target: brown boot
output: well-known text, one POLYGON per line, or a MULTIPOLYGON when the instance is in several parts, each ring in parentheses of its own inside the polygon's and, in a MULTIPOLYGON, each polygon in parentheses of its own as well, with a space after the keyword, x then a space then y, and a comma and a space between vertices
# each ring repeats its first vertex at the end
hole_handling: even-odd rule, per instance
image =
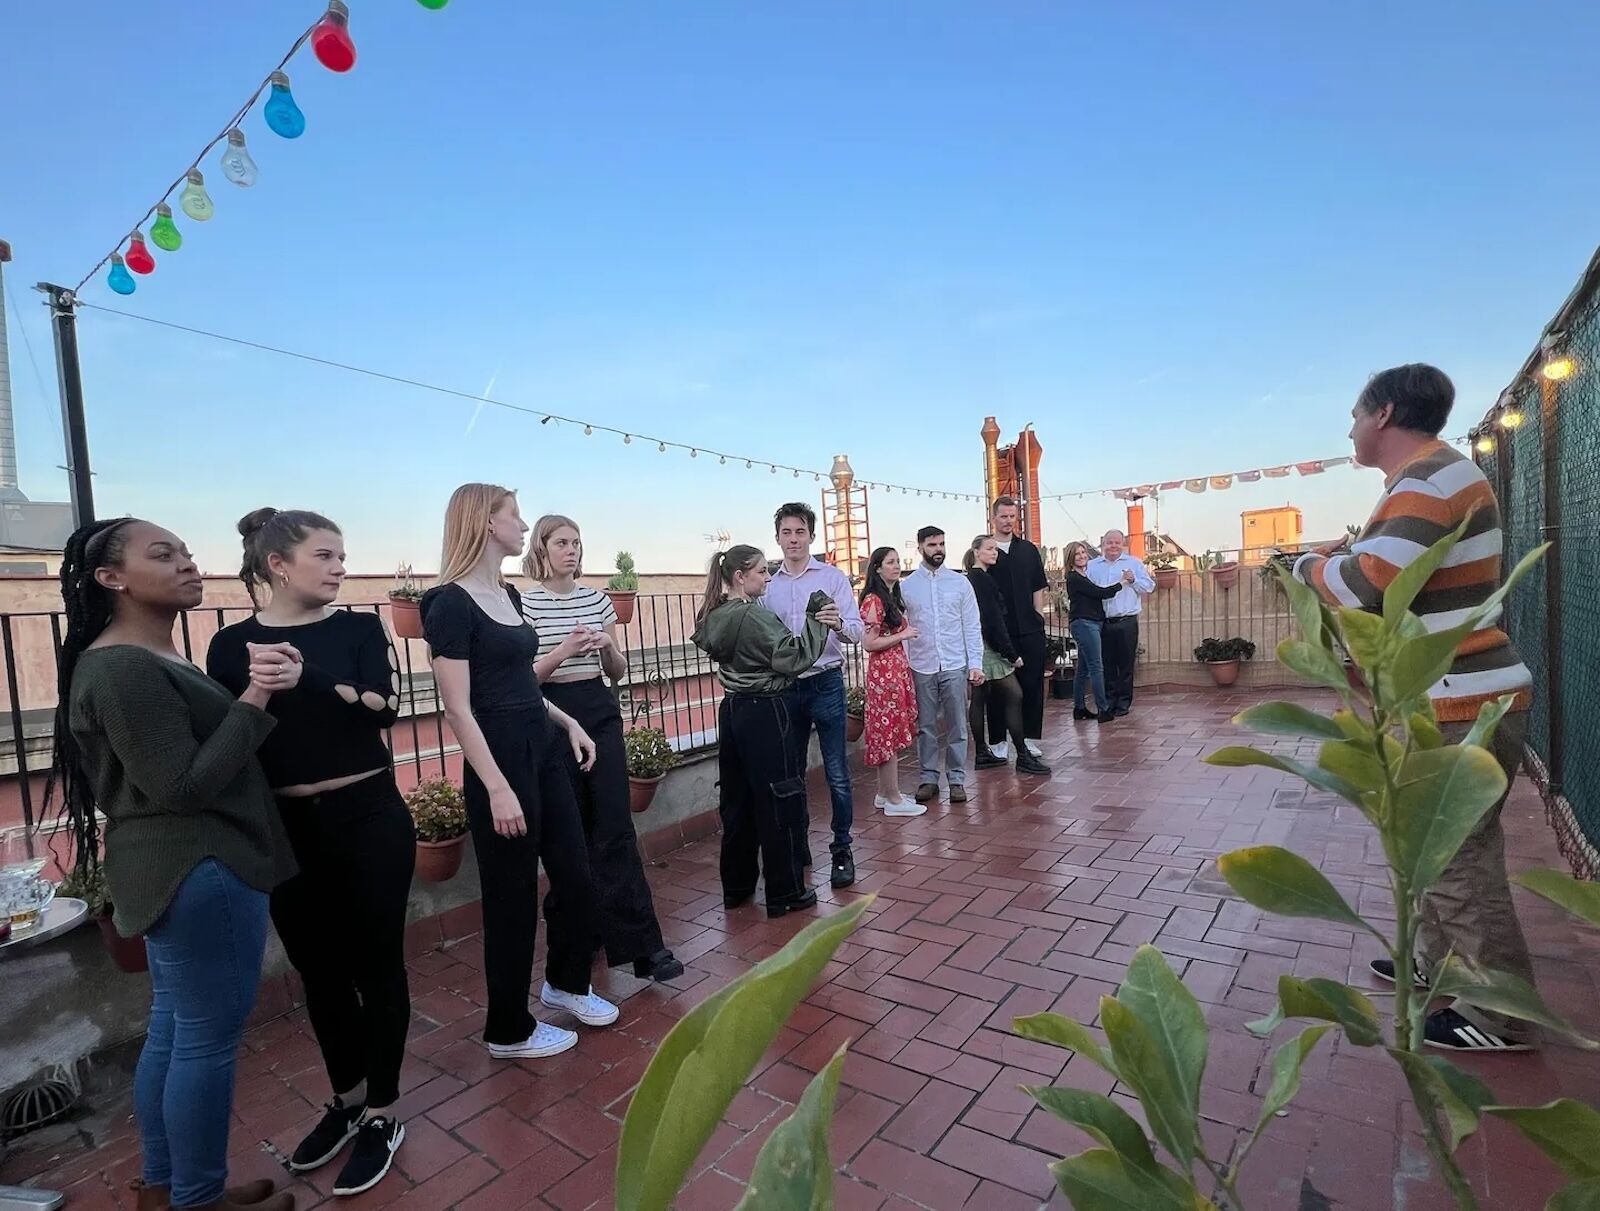
MULTIPOLYGON (((274 1192, 275 1184, 270 1178, 257 1180, 225 1189, 223 1206, 234 1205, 242 1207, 254 1206, 269 1211, 293 1211, 292 1195, 287 1207, 266 1205, 266 1201, 274 1192)), ((129 1184, 136 1194, 136 1211, 170 1211, 170 1188, 166 1186, 147 1186, 138 1178, 129 1184)))

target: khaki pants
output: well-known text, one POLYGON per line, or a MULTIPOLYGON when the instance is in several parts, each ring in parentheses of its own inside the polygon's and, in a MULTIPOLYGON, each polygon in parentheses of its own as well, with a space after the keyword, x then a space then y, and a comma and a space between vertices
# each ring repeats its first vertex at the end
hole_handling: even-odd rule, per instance
MULTIPOLYGON (((1501 814, 1512 782, 1521 763, 1527 726, 1526 713, 1513 713, 1502 719, 1491 749, 1507 778, 1507 791, 1489 811, 1424 898, 1418 937, 1419 957, 1429 971, 1451 950, 1483 966, 1515 976, 1533 985, 1534 975, 1527 945, 1514 910, 1507 875, 1501 814)), ((1536 1038, 1536 1029, 1528 1023, 1457 1002, 1452 1008, 1476 1025, 1510 1040, 1529 1042, 1536 1038)), ((1471 723, 1441 723, 1440 727, 1447 743, 1458 743, 1470 732, 1471 723)))

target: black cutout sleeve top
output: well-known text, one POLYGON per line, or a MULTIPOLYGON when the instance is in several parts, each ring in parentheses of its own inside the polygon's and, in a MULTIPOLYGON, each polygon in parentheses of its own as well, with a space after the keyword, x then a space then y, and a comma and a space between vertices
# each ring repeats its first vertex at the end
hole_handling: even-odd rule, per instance
POLYGON ((266 710, 278 723, 258 752, 271 787, 304 786, 389 767, 392 761, 382 733, 397 720, 400 682, 394 648, 378 615, 338 610, 323 620, 295 626, 267 627, 254 617, 224 628, 213 640, 207 656, 207 673, 235 694, 242 693, 249 681, 247 644, 291 643, 301 654, 304 662, 300 681, 294 689, 273 695, 266 710))

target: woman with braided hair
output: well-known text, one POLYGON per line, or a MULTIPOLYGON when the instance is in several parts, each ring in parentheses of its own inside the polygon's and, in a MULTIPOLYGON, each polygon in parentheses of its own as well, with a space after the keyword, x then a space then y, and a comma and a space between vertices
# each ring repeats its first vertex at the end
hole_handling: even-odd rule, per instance
POLYGON ((99 815, 105 816, 104 872, 119 934, 145 934, 153 996, 147 1039, 136 1069, 133 1099, 144 1152, 137 1209, 293 1211, 294 1198, 266 1181, 225 1189, 235 1056, 258 987, 271 890, 295 871, 289 847, 256 752, 274 725, 265 709, 274 694, 294 688, 301 673, 297 651, 285 644, 258 645, 250 651, 248 685, 236 698, 181 656, 171 638, 178 614, 201 604, 204 583, 188 550, 176 535, 150 522, 130 518, 88 524, 70 536, 60 575, 67 627, 60 657, 52 789, 59 786, 81 866, 99 862, 99 815))

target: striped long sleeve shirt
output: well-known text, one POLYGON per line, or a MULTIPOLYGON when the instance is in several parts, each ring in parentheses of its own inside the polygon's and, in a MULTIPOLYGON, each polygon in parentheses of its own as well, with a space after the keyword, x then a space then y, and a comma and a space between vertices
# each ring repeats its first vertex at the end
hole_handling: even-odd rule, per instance
MULTIPOLYGON (((1347 554, 1301 556, 1293 573, 1331 604, 1381 611, 1383 592, 1401 570, 1471 515, 1472 520, 1444 563, 1427 582, 1410 608, 1431 632, 1456 626, 1500 585, 1502 577, 1502 535, 1499 509, 1491 485, 1477 464, 1443 442, 1433 442, 1391 476, 1373 514, 1347 554)), ((1474 720, 1482 704, 1508 693, 1515 695, 1513 710, 1527 710, 1531 702, 1531 675, 1500 624, 1502 608, 1497 608, 1460 644, 1451 671, 1429 690, 1436 715, 1442 723, 1474 720)))

